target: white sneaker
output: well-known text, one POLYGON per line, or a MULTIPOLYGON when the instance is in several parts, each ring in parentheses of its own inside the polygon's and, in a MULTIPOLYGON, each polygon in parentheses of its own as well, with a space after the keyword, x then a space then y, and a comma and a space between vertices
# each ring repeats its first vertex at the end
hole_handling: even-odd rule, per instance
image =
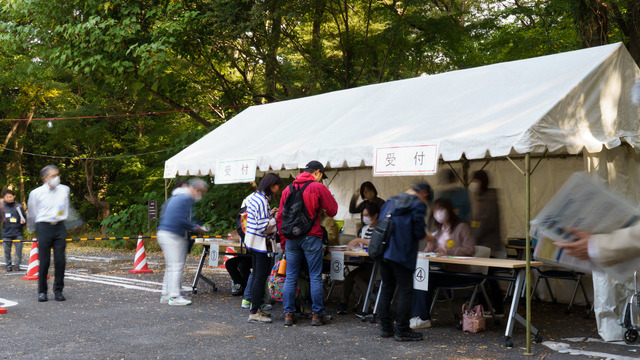
POLYGON ((256 314, 250 314, 247 322, 266 323, 272 323, 272 320, 269 314, 264 313, 260 308, 256 314))
POLYGON ((416 329, 426 329, 431 327, 431 321, 429 320, 423 320, 418 317, 413 325, 410 324, 410 328, 415 330, 416 329))
POLYGON ((419 319, 419 317, 415 317, 410 319, 410 327, 411 329, 415 329, 416 324, 418 319, 419 319))
POLYGON ((168 304, 170 299, 170 297, 166 296, 161 296, 160 299, 160 304, 168 304))
POLYGON ((175 306, 180 306, 191 305, 192 303, 191 301, 179 296, 180 297, 171 298, 168 303, 168 305, 175 306))

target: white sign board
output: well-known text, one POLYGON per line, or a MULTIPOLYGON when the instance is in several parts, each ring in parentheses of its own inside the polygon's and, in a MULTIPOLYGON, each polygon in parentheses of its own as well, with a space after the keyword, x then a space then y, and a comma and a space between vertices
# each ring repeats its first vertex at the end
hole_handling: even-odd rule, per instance
POLYGON ((374 159, 373 176, 409 176, 432 175, 436 173, 437 169, 439 154, 439 144, 423 144, 425 145, 401 146, 383 146, 374 148, 374 159))
POLYGON ((344 280, 344 253, 342 252, 335 251, 331 253, 331 267, 330 276, 331 280, 344 280))
POLYGON ((428 291, 429 275, 429 261, 427 258, 419 256, 417 259, 416 267, 414 271, 414 276, 413 287, 415 290, 419 290, 428 291))
POLYGON ((209 266, 216 267, 218 266, 219 250, 219 245, 217 244, 212 244, 214 243, 210 244, 209 262, 209 266))
POLYGON ((250 182, 255 180, 256 174, 257 163, 256 159, 243 159, 241 160, 229 160, 219 161, 217 164, 215 176, 215 184, 224 184, 237 183, 250 182))

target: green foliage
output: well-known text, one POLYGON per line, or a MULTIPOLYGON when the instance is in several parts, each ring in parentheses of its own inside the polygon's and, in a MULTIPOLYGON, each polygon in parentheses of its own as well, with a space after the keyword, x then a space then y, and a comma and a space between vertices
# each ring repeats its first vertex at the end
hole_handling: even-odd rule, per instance
POLYGON ((235 217, 245 197, 249 195, 253 190, 251 186, 247 184, 231 184, 229 185, 219 185, 211 186, 208 192, 195 206, 195 217, 201 221, 210 228, 212 234, 221 235, 225 235, 231 231, 236 230, 235 217))
MULTIPOLYGON (((144 234, 150 235, 148 231, 148 210, 147 201, 158 201, 158 207, 162 204, 157 193, 151 192, 143 195, 144 204, 133 204, 121 211, 110 215, 101 222, 105 233, 112 237, 134 236, 144 234)), ((112 247, 117 248, 125 247, 127 241, 123 240, 108 240, 108 244, 112 247)), ((152 231, 155 231, 155 219, 151 223, 152 231)))

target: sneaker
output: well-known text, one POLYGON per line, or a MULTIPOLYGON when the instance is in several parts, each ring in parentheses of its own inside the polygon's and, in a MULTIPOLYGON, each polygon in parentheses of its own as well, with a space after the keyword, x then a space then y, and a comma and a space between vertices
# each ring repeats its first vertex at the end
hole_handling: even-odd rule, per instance
POLYGON ((241 284, 232 284, 231 288, 232 290, 231 295, 234 296, 239 296, 243 295, 244 292, 241 284))
POLYGON ((12 270, 12 266, 11 265, 7 265, 6 267, 6 271, 9 272, 13 271, 12 270))
POLYGON ((251 302, 247 300, 243 299, 241 303, 241 307, 244 309, 249 309, 251 306, 251 302))
POLYGON ((272 323, 272 320, 269 314, 264 313, 260 308, 256 314, 250 314, 247 322, 264 323, 272 323))
POLYGON ((485 311, 483 314, 484 317, 487 318, 491 318, 495 317, 497 319, 506 317, 504 313, 497 313, 493 314, 493 313, 489 311, 485 311))
POLYGON ((394 336, 394 340, 399 341, 418 341, 423 340, 423 335, 422 333, 411 330, 403 333, 395 333, 394 336))
POLYGON ((319 314, 314 312, 312 315, 311 325, 314 326, 318 326, 326 324, 330 322, 334 318, 330 315, 326 314, 319 314))
POLYGON ((417 321, 420 318, 418 317, 414 317, 410 319, 410 328, 413 329, 415 328, 417 321))
POLYGON ((160 299, 160 304, 168 304, 170 299, 170 297, 166 296, 161 296, 160 299))
POLYGON ((410 321, 410 328, 415 330, 416 329, 426 329, 431 327, 431 322, 429 319, 425 320, 422 320, 422 319, 418 317, 410 320, 415 320, 412 324, 410 321))
POLYGON ((260 309, 264 311, 271 311, 273 309, 273 305, 272 304, 264 303, 265 304, 261 305, 260 309))
POLYGON ((337 314, 338 314, 342 315, 347 313, 348 307, 346 303, 341 303, 338 305, 337 314))
POLYGON ((175 306, 181 306, 190 305, 192 304, 191 300, 186 299, 180 296, 179 297, 171 298, 170 299, 168 303, 168 305, 175 306))
POLYGON ((297 323, 297 318, 295 314, 290 312, 286 312, 288 313, 285 313, 284 325, 287 326, 291 326, 297 323))

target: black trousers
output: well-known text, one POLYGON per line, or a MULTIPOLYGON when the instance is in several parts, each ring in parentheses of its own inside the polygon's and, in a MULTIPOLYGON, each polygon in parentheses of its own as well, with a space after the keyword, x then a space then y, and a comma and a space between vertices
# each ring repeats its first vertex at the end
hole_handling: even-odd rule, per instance
POLYGON ((271 268, 271 257, 266 253, 260 253, 256 251, 252 251, 253 273, 253 277, 251 289, 251 313, 253 314, 257 313, 261 305, 264 303, 265 287, 271 268))
POLYGON ((413 270, 408 269, 401 264, 390 260, 381 260, 380 265, 382 284, 378 313, 380 318, 382 329, 386 331, 394 331, 391 309, 391 304, 394 294, 397 286, 397 305, 395 317, 395 333, 404 333, 410 330, 410 317, 412 308, 413 288, 413 270))
POLYGON ((37 240, 39 251, 39 258, 40 262, 39 267, 38 293, 47 293, 48 289, 47 282, 47 276, 51 259, 51 250, 53 249, 55 272, 55 278, 53 284, 54 292, 62 292, 64 285, 64 275, 66 263, 65 255, 66 243, 66 229, 62 221, 55 225, 49 223, 39 222, 36 225, 37 240))
POLYGON ((247 282, 253 265, 252 262, 253 262, 252 257, 246 256, 236 256, 230 259, 225 262, 225 267, 230 276, 232 280, 235 284, 240 284, 243 290, 247 286, 247 282))

